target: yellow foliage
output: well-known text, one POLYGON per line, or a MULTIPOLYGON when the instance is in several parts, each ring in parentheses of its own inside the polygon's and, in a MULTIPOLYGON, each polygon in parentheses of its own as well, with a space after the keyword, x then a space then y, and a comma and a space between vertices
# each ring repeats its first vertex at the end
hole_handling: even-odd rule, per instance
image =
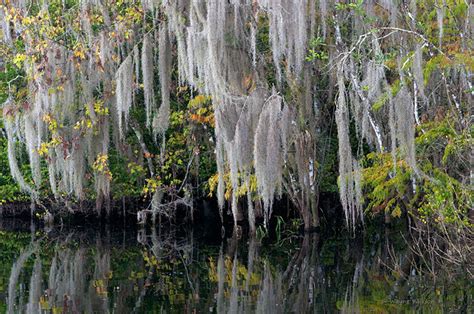
POLYGON ((13 63, 19 68, 21 68, 23 64, 23 63, 26 59, 26 55, 24 54, 19 53, 18 55, 17 53, 13 60, 13 63))
POLYGON ((43 121, 47 123, 48 124, 48 128, 51 132, 55 133, 57 131, 58 127, 58 125, 57 120, 52 117, 53 116, 49 114, 45 114, 44 116, 43 114, 43 121))
POLYGON ((107 154, 98 154, 96 159, 93 165, 93 169, 97 172, 104 175, 110 179, 112 179, 112 174, 110 170, 109 169, 109 158, 107 154))
POLYGON ((84 47, 80 44, 79 44, 75 46, 73 52, 74 57, 79 59, 82 60, 86 59, 86 53, 84 47))
POLYGON ((44 156, 48 154, 49 152, 49 147, 50 147, 49 143, 41 143, 40 148, 38 150, 38 154, 43 157, 44 156))
POLYGON ((104 106, 104 101, 102 100, 97 100, 94 104, 94 110, 96 114, 102 116, 106 116, 109 114, 109 110, 108 108, 104 106))
POLYGON ((146 179, 146 184, 143 188, 142 193, 144 194, 148 194, 153 193, 162 185, 161 181, 159 177, 155 177, 157 178, 150 178, 146 179))
MULTIPOLYGON (((208 179, 209 192, 209 196, 212 197, 217 188, 219 177, 218 172, 212 176, 208 179)), ((225 198, 229 200, 232 195, 232 186, 230 180, 230 172, 226 172, 224 175, 225 191, 225 198)), ((241 197, 247 194, 248 189, 246 184, 244 181, 241 173, 239 173, 240 183, 237 192, 237 197, 241 197)), ((252 174, 250 177, 250 190, 253 194, 257 192, 257 183, 256 176, 252 174)))

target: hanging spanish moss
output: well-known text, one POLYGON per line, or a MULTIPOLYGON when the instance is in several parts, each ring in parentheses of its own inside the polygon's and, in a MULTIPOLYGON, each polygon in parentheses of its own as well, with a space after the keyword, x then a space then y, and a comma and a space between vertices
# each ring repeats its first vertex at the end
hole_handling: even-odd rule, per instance
POLYGON ((348 224, 354 227, 357 220, 363 218, 361 203, 361 184, 360 167, 357 160, 353 158, 349 137, 349 112, 346 100, 346 87, 343 79, 344 75, 341 68, 339 69, 338 82, 338 97, 336 109, 336 122, 338 130, 339 154, 339 185, 341 202, 344 210, 346 221, 348 224))
POLYGON ((133 54, 128 55, 118 69, 116 75, 116 97, 117 111, 119 130, 120 135, 123 136, 124 128, 128 123, 129 117, 129 112, 132 105, 133 85, 133 73, 134 75, 133 66, 133 54))
POLYGON ((0 17, 1 25, 3 40, 5 43, 10 45, 12 43, 11 32, 10 24, 6 17, 6 9, 2 7, 1 9, 0 7, 0 17))
POLYGON ((153 126, 155 134, 160 134, 164 139, 164 133, 168 128, 169 124, 170 108, 170 84, 171 66, 170 53, 171 55, 168 33, 168 29, 163 25, 160 30, 159 35, 159 43, 158 47, 159 51, 159 71, 161 91, 161 104, 157 114, 154 119, 153 126))
POLYGON ((11 100, 7 100, 7 101, 4 105, 4 112, 3 114, 5 118, 4 120, 5 128, 8 140, 8 157, 9 165, 12 177, 17 181, 21 189, 36 198, 36 194, 34 189, 26 182, 23 175, 20 170, 17 159, 16 144, 18 137, 18 127, 19 125, 15 122, 13 117, 9 116, 9 110, 13 110, 8 105, 11 100))
MULTIPOLYGON (((98 211, 104 206, 109 214, 115 184, 136 194, 143 190, 154 204, 164 190, 182 200, 203 186, 199 166, 202 148, 209 150, 217 169, 217 197, 222 220, 227 205, 231 210, 235 226, 246 211, 252 233, 261 219, 267 227, 276 199, 286 198, 298 209, 307 230, 319 226, 319 194, 338 168, 339 194, 348 227, 354 228, 363 218, 364 168, 375 161, 369 151, 380 157, 392 153, 392 170, 387 176, 387 181, 397 175, 397 163, 401 161, 417 176, 423 176, 420 165, 416 138, 427 132, 427 121, 443 121, 453 116, 459 119, 448 143, 466 143, 453 135, 464 134, 466 106, 472 99, 471 71, 468 39, 472 33, 472 4, 456 8, 460 13, 454 19, 451 4, 444 0, 422 5, 413 0, 406 6, 394 1, 370 1, 366 3, 296 0, 231 0, 127 1, 116 4, 109 1, 90 1, 38 3, 27 1, 12 1, 0 7, 2 39, 12 58, 7 67, 15 67, 19 74, 5 82, 4 124, 8 142, 8 155, 11 174, 21 188, 39 202, 42 195, 52 195, 56 201, 79 202, 92 195, 98 211), (338 166, 328 165, 332 146, 333 128, 337 128, 338 166), (147 186, 127 187, 113 172, 138 175, 134 183, 147 186), (426 30, 416 22, 420 18, 429 19, 426 30), (427 18, 421 13, 431 9, 427 18), (461 33, 455 40, 454 29, 461 33), (20 158, 24 148, 26 159, 20 158)), ((437 166, 463 154, 449 150, 439 158, 427 159, 437 166)), ((465 165, 460 164, 448 174, 464 182, 465 165)))
POLYGON ((265 213, 265 224, 267 224, 271 213, 272 205, 275 195, 281 195, 282 191, 282 172, 287 146, 288 124, 290 121, 288 106, 283 103, 281 97, 273 93, 266 102, 263 108, 260 116, 255 134, 254 154, 255 162, 255 172, 258 184, 258 190, 263 200, 265 213))
POLYGON ((141 63, 143 74, 144 101, 146 109, 146 123, 147 127, 150 127, 153 113, 155 111, 154 78, 154 68, 153 61, 154 57, 153 50, 153 44, 151 35, 145 35, 143 42, 141 59, 141 63))

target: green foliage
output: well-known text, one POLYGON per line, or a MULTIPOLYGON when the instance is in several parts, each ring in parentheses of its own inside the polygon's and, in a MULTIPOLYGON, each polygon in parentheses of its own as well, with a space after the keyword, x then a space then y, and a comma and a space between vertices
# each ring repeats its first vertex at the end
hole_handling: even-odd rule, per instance
POLYGON ((258 241, 262 241, 264 238, 268 237, 268 229, 261 225, 259 225, 256 230, 256 239, 257 237, 258 241))
POLYGON ((469 149, 473 144, 473 129, 462 131, 464 132, 458 132, 454 127, 451 119, 448 117, 440 121, 435 121, 426 123, 419 127, 420 131, 422 129, 425 131, 416 139, 416 143, 425 155, 432 155, 438 151, 442 154, 441 163, 442 165, 447 166, 449 161, 456 161, 456 159, 463 158, 463 154, 468 153, 469 149), (440 151, 440 145, 444 148, 440 151))
POLYGON ((356 1, 347 3, 341 2, 337 2, 335 5, 335 9, 339 11, 349 10, 353 10, 357 13, 361 15, 365 14, 364 13, 363 4, 364 0, 358 0, 356 1))
POLYGON ((419 126, 423 131, 416 140, 421 155, 425 157, 421 168, 427 176, 424 182, 423 189, 417 196, 419 201, 419 212, 424 220, 431 218, 438 222, 442 220, 448 223, 460 222, 467 223, 467 213, 472 206, 473 192, 466 180, 460 173, 469 173, 469 162, 468 157, 473 145, 473 127, 458 130, 453 122, 453 118, 448 116, 439 121, 432 121, 419 126))
POLYGON ((146 173, 145 167, 133 161, 128 161, 116 151, 114 149, 110 155, 110 170, 113 175, 112 188, 112 197, 118 199, 124 196, 127 197, 139 197, 142 192, 142 187, 146 173))
POLYGON ((432 177, 424 181, 424 183, 418 194, 415 196, 419 203, 417 210, 423 222, 431 221, 437 224, 442 221, 449 224, 458 223, 465 225, 469 225, 468 214, 469 209, 472 208, 472 200, 474 196, 471 189, 439 169, 435 168, 432 171, 432 177))
POLYGON ((399 216, 405 211, 420 218, 424 223, 433 222, 437 224, 442 221, 449 224, 458 223, 469 226, 468 213, 472 206, 473 192, 463 177, 459 177, 459 173, 469 172, 462 166, 467 163, 466 157, 472 145, 472 131, 458 132, 448 117, 440 121, 434 121, 424 124, 419 127, 420 132, 416 139, 419 168, 419 173, 413 172, 403 159, 398 159, 394 165, 393 157, 389 154, 371 153, 366 156, 363 173, 367 202, 367 211, 375 214, 385 211, 390 212, 394 217, 399 216))
POLYGON ((330 134, 325 142, 326 149, 324 158, 321 158, 321 162, 319 164, 318 176, 319 182, 319 188, 321 192, 332 193, 338 193, 337 174, 338 170, 337 169, 338 163, 337 165, 338 158, 337 153, 337 139, 335 134, 330 134))
POLYGON ((311 39, 309 43, 309 48, 308 53, 306 57, 306 61, 313 62, 311 61, 318 60, 326 60, 330 57, 329 56, 326 51, 323 50, 324 46, 326 46, 324 42, 324 39, 320 37, 316 37, 312 39, 311 39))
MULTIPOLYGON (((17 85, 22 83, 22 77, 21 79, 22 72, 10 64, 7 64, 2 72, 0 70, 0 104, 3 104, 8 97, 10 91, 15 92, 20 89, 21 85, 17 85)), ((0 58, 2 58, 2 53, 0 51, 0 58)), ((3 57, 9 57, 7 53, 3 57)))

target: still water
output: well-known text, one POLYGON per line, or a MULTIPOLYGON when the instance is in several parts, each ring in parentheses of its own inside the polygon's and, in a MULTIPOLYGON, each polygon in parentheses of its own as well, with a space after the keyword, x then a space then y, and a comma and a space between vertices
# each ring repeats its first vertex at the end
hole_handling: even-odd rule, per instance
POLYGON ((403 244, 397 232, 375 232, 370 236, 356 238, 340 233, 325 235, 314 234, 303 236, 296 234, 283 234, 265 245, 254 239, 225 237, 207 232, 168 228, 164 230, 140 229, 116 226, 42 229, 21 221, 0 219, 0 313, 255 313, 389 313, 412 312, 441 313, 473 313, 473 287, 471 281, 448 278, 434 282, 403 266, 410 252, 403 244), (402 270, 409 275, 401 276, 402 270))

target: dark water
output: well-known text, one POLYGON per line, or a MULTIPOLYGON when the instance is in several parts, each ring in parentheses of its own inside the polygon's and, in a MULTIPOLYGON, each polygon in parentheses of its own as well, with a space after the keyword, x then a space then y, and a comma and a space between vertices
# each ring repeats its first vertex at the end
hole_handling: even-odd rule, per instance
POLYGON ((165 230, 140 230, 117 227, 36 229, 24 222, 0 220, 0 312, 23 313, 278 313, 384 313, 388 312, 473 313, 473 295, 472 284, 469 280, 446 278, 435 283, 409 269, 404 270, 409 276, 400 275, 410 252, 395 233, 372 231, 373 235, 355 239, 343 234, 321 235, 315 234, 303 236, 292 234, 282 235, 270 244, 260 244, 257 240, 227 238, 223 240, 218 235, 193 231, 178 231, 172 228, 165 230))

